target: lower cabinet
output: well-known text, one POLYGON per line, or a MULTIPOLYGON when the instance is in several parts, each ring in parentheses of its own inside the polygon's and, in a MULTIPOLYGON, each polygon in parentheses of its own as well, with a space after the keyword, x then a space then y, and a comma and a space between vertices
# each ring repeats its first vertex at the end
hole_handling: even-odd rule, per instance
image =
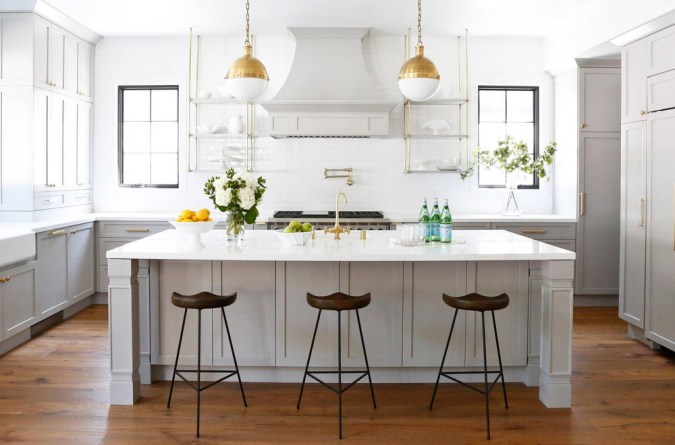
POLYGON ((73 303, 94 293, 94 245, 93 222, 40 233, 37 236, 37 260, 35 303, 36 317, 47 317, 63 309, 73 303))
POLYGON ((36 317, 35 304, 35 274, 36 262, 31 262, 23 265, 0 271, 0 328, 1 332, 0 336, 0 340, 5 340, 29 327, 34 321, 36 317))

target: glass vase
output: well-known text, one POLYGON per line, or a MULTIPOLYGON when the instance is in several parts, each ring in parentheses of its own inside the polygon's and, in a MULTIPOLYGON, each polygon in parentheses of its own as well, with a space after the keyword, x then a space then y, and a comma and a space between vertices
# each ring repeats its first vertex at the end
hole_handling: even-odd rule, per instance
POLYGON ((227 213, 227 217, 226 224, 227 224, 226 233, 227 241, 242 241, 244 238, 245 229, 243 216, 236 212, 231 211, 227 213))
POLYGON ((507 198, 506 205, 501 215, 508 216, 520 216, 521 212, 517 202, 516 195, 515 193, 518 188, 520 181, 520 175, 516 173, 507 174, 506 184, 507 198))

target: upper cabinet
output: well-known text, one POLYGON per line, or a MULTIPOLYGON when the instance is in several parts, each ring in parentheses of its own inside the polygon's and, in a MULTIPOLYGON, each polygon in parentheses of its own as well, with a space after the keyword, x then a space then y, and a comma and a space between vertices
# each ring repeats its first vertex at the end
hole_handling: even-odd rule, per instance
POLYGON ((675 27, 671 27, 651 35, 646 38, 645 42, 647 46, 647 75, 651 76, 675 69, 675 27))
POLYGON ((33 30, 32 25, 33 19, 32 14, 0 14, 0 85, 25 85, 32 84, 33 74, 33 61, 31 57, 33 49, 33 30))
POLYGON ((87 42, 71 34, 43 18, 36 16, 35 20, 34 41, 34 78, 35 86, 56 90, 64 90, 68 93, 83 98, 91 98, 91 87, 93 52, 93 46, 87 42))
POLYGON ((621 77, 617 70, 602 68, 580 68, 578 76, 580 101, 578 111, 580 132, 620 132, 620 109, 621 96, 617 93, 620 89, 621 77))
POLYGON ((646 119, 647 105, 646 89, 647 75, 647 42, 643 39, 630 44, 622 48, 621 57, 621 122, 626 123, 638 121, 646 119))

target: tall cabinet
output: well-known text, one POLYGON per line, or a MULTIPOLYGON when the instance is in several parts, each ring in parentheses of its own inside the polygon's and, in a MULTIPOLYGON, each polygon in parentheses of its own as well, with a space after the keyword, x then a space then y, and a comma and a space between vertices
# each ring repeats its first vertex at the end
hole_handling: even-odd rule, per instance
POLYGON ((617 63, 611 60, 579 60, 578 81, 578 182, 579 197, 576 247, 577 251, 575 295, 617 295, 619 291, 619 227, 620 195, 619 191, 620 177, 620 70, 617 63))
POLYGON ((92 200, 90 174, 91 167, 92 93, 94 43, 101 37, 72 21, 68 23, 69 30, 33 12, 0 13, 0 126, 0 211, 9 218, 24 219, 35 217, 33 212, 69 206, 90 205, 92 200))
POLYGON ((672 142, 675 138, 675 47, 675 27, 671 27, 625 46, 622 50, 622 102, 621 241, 620 317, 629 322, 629 335, 644 341, 650 341, 675 351, 675 239, 675 178, 671 170, 675 162, 675 152, 672 148, 672 142))

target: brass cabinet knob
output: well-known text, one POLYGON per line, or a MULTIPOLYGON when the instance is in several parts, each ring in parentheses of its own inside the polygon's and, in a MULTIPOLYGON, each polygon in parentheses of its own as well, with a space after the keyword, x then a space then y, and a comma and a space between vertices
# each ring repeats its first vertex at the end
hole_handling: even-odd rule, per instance
POLYGON ((581 125, 580 123, 580 128, 582 129, 586 128, 586 124, 582 123, 581 125))
POLYGON ((640 113, 641 116, 646 115, 646 111, 645 110, 641 110, 640 113))

